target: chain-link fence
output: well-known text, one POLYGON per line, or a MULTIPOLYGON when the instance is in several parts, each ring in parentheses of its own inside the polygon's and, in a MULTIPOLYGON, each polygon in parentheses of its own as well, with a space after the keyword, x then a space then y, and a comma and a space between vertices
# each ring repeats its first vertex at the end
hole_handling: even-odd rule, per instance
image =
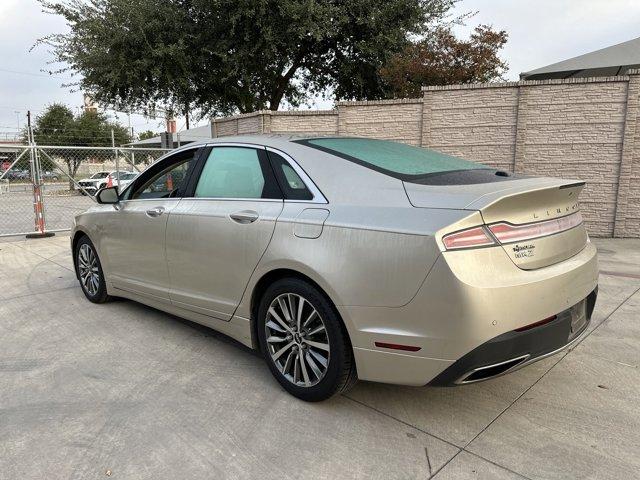
POLYGON ((0 236, 14 235, 69 230, 73 216, 87 209, 95 202, 94 195, 101 188, 108 186, 123 188, 141 171, 169 150, 161 149, 77 147, 71 146, 27 146, 11 144, 0 144, 0 236))

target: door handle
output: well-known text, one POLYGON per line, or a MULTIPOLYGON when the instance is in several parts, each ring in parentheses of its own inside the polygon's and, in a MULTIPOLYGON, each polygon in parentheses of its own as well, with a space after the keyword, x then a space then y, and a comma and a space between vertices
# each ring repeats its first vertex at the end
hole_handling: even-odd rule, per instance
POLYGON ((152 217, 157 217, 163 214, 164 210, 165 210, 164 207, 155 207, 155 208, 147 210, 146 213, 147 216, 152 217))
POLYGON ((242 224, 247 224, 255 222, 259 217, 258 213, 254 211, 248 210, 237 212, 230 214, 230 218, 236 222, 242 224))

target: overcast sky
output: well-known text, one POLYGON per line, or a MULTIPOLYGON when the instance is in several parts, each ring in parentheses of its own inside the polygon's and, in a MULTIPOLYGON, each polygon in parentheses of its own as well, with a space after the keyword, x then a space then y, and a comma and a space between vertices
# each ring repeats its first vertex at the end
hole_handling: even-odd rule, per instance
MULTIPOLYGON (((640 36, 640 0, 462 0, 453 13, 458 14, 470 11, 479 11, 466 25, 455 29, 457 34, 465 37, 476 24, 488 24, 497 29, 505 29, 509 34, 509 40, 501 55, 509 64, 508 80, 516 80, 520 72, 526 71, 640 36)), ((36 115, 50 103, 63 102, 75 109, 82 105, 82 94, 60 86, 65 82, 65 78, 52 78, 42 72, 51 56, 44 46, 29 51, 38 37, 64 31, 65 25, 59 18, 43 13, 39 4, 34 0, 0 0, 0 44, 2 48, 2 60, 0 64, 0 142, 5 134, 15 132, 19 125, 24 126, 26 112, 29 108, 36 115)), ((147 120, 140 116, 133 116, 132 125, 137 132, 148 129, 158 130, 163 122, 147 120)), ((331 108, 332 101, 318 101, 313 106, 320 108, 331 108)), ((184 120, 179 120, 179 128, 184 128, 184 120)), ((126 125, 126 114, 119 119, 126 125)))

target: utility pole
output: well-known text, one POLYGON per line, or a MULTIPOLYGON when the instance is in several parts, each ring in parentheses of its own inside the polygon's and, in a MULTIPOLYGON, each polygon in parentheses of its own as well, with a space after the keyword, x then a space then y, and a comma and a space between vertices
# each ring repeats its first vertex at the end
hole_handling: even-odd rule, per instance
POLYGON ((119 192, 120 171, 119 173, 119 161, 118 152, 115 147, 115 142, 114 131, 115 130, 111 129, 111 138, 112 148, 114 149, 115 161, 116 174, 117 188, 119 192))
POLYGON ((28 142, 30 146, 32 142, 31 132, 32 134, 31 127, 31 113, 29 109, 27 112, 27 121, 28 129, 27 133, 28 137, 28 142))
POLYGON ((131 111, 129 110, 127 114, 128 116, 128 126, 129 132, 131 136, 131 140, 133 141, 134 135, 134 131, 131 122, 131 111))

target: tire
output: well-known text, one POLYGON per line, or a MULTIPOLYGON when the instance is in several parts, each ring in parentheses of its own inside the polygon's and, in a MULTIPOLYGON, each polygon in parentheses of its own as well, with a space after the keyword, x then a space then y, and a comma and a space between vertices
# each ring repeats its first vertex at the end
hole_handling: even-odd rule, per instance
POLYGON ((338 393, 345 392, 354 385, 357 380, 356 368, 349 337, 337 312, 326 296, 314 286, 298 278, 284 278, 275 282, 266 289, 259 303, 257 322, 258 337, 261 351, 273 375, 284 389, 294 396, 305 401, 315 402, 327 399, 338 393))
POLYGON ((74 252, 74 256, 76 272, 82 291, 89 301, 99 304, 110 301, 112 298, 107 294, 106 283, 100 261, 94 245, 87 236, 82 236, 78 242, 74 252))

